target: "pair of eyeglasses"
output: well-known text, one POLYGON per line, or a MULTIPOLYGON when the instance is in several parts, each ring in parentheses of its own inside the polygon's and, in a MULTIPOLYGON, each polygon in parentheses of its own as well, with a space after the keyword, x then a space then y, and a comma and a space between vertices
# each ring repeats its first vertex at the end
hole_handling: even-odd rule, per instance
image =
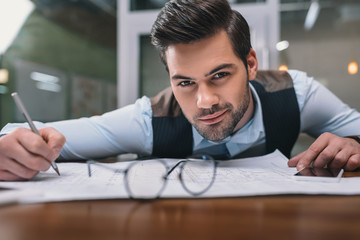
POLYGON ((155 199, 160 197, 165 188, 171 173, 179 166, 178 177, 185 191, 194 196, 198 196, 206 192, 212 185, 215 179, 217 166, 218 163, 212 157, 203 154, 200 159, 194 158, 190 158, 179 160, 174 166, 169 167, 163 159, 156 159, 135 161, 129 165, 126 169, 114 169, 110 167, 105 163, 101 163, 97 161, 91 160, 87 160, 88 172, 90 178, 92 175, 91 165, 98 166, 124 175, 124 182, 125 188, 129 197, 135 199, 155 199))

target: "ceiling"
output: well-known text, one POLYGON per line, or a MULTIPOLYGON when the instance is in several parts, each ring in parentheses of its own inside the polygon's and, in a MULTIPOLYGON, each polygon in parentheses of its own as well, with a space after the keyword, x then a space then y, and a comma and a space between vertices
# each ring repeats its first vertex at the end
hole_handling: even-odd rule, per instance
POLYGON ((36 11, 38 11, 46 17, 70 30, 80 34, 104 46, 112 49, 116 49, 117 0, 31 0, 36 5, 36 11))
MULTIPOLYGON (((36 4, 36 10, 48 18, 69 29, 85 36, 103 45, 112 49, 116 49, 117 0, 30 0, 36 4)), ((317 20, 319 24, 324 23, 328 26, 337 26, 346 23, 346 27, 355 23, 358 27, 360 23, 360 0, 280 0, 281 23, 283 27, 293 24, 303 24, 310 6, 313 1, 318 1, 320 8, 320 12, 317 20)), ((133 10, 138 8, 142 9, 155 8, 159 8, 168 0, 131 0, 131 7, 133 10)), ((237 3, 263 2, 266 0, 236 0, 237 3)))

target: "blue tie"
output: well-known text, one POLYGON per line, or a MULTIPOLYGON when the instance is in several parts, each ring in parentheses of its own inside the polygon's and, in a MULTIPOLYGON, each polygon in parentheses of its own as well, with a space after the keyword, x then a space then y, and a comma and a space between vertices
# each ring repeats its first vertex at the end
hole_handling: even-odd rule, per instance
POLYGON ((230 158, 230 155, 227 149, 226 144, 227 143, 223 143, 221 144, 214 145, 200 150, 199 149, 199 153, 201 153, 209 155, 215 159, 218 160, 225 160, 230 158))

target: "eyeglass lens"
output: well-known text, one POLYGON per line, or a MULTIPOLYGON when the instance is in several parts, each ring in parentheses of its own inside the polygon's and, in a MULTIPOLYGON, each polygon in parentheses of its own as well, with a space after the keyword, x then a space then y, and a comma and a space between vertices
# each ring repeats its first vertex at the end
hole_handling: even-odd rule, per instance
POLYGON ((181 174, 181 181, 185 190, 194 195, 199 195, 205 192, 211 186, 213 182, 215 177, 216 169, 215 162, 211 160, 191 160, 184 163, 182 167, 181 174))
POLYGON ((161 193, 165 186, 166 179, 167 169, 166 165, 162 162, 157 160, 148 160, 142 161, 136 163, 130 167, 126 175, 126 182, 129 193, 132 198, 143 199, 153 199, 158 197, 161 193), (153 174, 156 173, 156 176, 153 174))

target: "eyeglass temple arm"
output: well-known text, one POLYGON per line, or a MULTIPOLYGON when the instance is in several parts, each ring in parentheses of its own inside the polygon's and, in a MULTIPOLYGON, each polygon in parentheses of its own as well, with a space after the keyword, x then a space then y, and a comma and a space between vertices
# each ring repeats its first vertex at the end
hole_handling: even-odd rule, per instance
POLYGON ((212 157, 208 155, 202 154, 198 154, 200 155, 196 155, 192 156, 189 158, 178 161, 167 173, 166 177, 167 177, 173 172, 175 168, 181 164, 181 163, 193 160, 214 160, 213 157, 212 157))
POLYGON ((182 163, 187 161, 187 159, 183 159, 183 160, 178 161, 167 173, 165 177, 168 177, 174 170, 174 169, 182 163))
POLYGON ((96 162, 92 160, 88 160, 87 162, 88 176, 91 177, 91 169, 90 165, 93 164, 97 163, 96 162))

